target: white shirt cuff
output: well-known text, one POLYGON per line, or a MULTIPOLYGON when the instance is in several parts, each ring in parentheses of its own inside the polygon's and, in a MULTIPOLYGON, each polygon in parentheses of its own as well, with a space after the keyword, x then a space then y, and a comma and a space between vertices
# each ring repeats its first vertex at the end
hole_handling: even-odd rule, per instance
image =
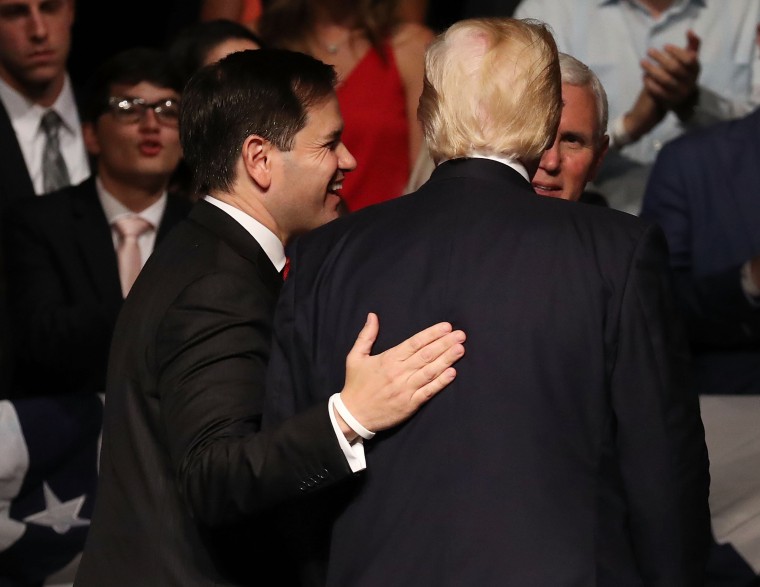
POLYGON ((613 121, 609 131, 610 141, 611 146, 617 149, 621 149, 627 145, 633 142, 631 137, 625 128, 624 120, 625 116, 621 115, 613 121))
POLYGON ((363 439, 360 435, 353 444, 350 444, 342 431, 335 415, 334 407, 336 396, 341 395, 337 393, 329 397, 328 406, 329 416, 341 449, 343 452, 352 471, 355 473, 366 469, 366 461, 363 444, 363 439))

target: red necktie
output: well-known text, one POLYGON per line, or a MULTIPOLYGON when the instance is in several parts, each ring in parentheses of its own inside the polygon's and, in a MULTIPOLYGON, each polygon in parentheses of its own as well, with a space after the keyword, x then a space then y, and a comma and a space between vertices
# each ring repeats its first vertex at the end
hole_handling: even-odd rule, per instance
POLYGON ((285 264, 281 272, 281 273, 283 280, 287 279, 290 267, 290 261, 288 257, 286 257, 285 264))

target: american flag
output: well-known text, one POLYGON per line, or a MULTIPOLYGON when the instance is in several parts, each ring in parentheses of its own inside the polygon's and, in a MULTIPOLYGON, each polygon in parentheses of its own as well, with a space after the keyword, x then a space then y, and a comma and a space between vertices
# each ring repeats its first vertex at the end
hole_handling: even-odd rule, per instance
POLYGON ((70 585, 73 580, 89 527, 97 478, 97 464, 102 423, 103 396, 95 394, 76 394, 0 401, 0 587, 28 587, 46 585, 70 585))

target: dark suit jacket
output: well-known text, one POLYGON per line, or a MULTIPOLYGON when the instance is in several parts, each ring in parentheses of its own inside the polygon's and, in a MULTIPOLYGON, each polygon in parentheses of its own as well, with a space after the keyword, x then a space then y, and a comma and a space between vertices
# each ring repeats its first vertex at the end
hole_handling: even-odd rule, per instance
POLYGON ((200 201, 149 260, 129 294, 118 319, 109 363, 99 484, 93 521, 76 582, 76 587, 248 585, 291 585, 293 566, 287 560, 288 551, 273 539, 265 513, 280 504, 352 475, 330 424, 326 402, 295 418, 268 434, 259 433, 265 372, 270 350, 272 316, 282 280, 257 242, 235 220, 208 202, 200 201))
POLYGON ((640 216, 658 222, 664 230, 670 249, 670 261, 675 273, 678 302, 687 317, 693 353, 696 391, 709 394, 760 394, 760 307, 751 304, 741 289, 740 266, 760 251, 760 109, 743 119, 720 123, 711 128, 687 134, 664 147, 653 166, 640 216))
POLYGON ((431 586, 555 587, 700 586, 709 534, 707 455, 697 399, 683 382, 685 341, 672 312, 664 240, 658 228, 618 211, 535 196, 528 183, 512 169, 494 161, 475 159, 444 162, 418 192, 350 215, 300 238, 291 252, 291 270, 277 311, 269 390, 270 423, 303 409, 344 378, 344 357, 369 310, 380 314, 380 335, 373 352, 380 352, 425 326, 447 319, 467 333, 466 354, 456 366, 458 377, 406 424, 366 442, 368 472, 354 486, 353 500, 339 511, 333 530, 328 578, 329 586, 431 586))
POLYGON ((2 222, 5 210, 10 203, 27 196, 35 196, 35 191, 11 122, 4 105, 0 102, 0 168, 0 397, 10 397, 10 391, 12 372, 12 356, 10 340, 9 315, 7 304, 7 285, 3 270, 5 264, 2 244, 2 222))
MULTIPOLYGON (((14 356, 14 394, 18 396, 86 391, 103 392, 109 346, 117 314, 123 304, 116 255, 109 225, 96 192, 95 179, 91 177, 80 184, 46 196, 19 199, 5 212, 4 233, 14 356)), ((156 245, 190 209, 190 202, 170 194, 156 237, 156 245)))
POLYGON ((0 159, 0 210, 4 209, 12 202, 27 196, 35 196, 35 191, 24 158, 9 117, 4 105, 0 101, 0 152, 4 154, 0 159))

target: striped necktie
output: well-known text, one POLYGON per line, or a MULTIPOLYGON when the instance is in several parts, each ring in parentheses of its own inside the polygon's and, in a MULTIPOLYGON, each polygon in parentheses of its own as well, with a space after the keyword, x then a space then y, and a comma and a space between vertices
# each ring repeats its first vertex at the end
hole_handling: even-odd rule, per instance
POLYGON ((42 118, 41 123, 41 127, 44 132, 46 137, 46 141, 43 153, 42 167, 43 175, 43 186, 44 194, 70 185, 70 180, 68 171, 60 149, 59 137, 59 133, 62 121, 59 115, 53 110, 49 110, 42 118))

